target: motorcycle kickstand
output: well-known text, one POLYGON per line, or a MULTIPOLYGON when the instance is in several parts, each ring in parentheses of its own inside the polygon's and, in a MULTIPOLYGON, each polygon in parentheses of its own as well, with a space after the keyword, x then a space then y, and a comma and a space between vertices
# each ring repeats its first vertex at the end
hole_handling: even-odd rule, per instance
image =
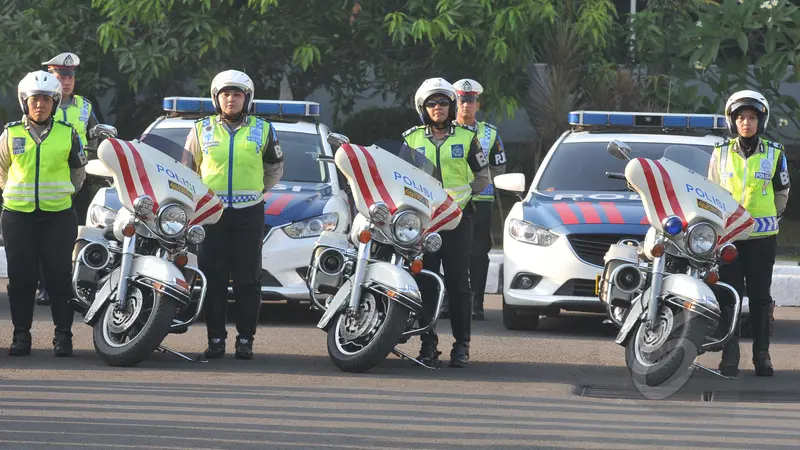
POLYGON ((739 378, 735 376, 733 377, 726 376, 722 374, 719 370, 715 370, 704 366, 697 362, 693 362, 693 367, 701 369, 724 379, 733 380, 737 379, 739 378))
POLYGON ((171 354, 190 362, 201 363, 208 363, 208 360, 204 359, 201 354, 195 358, 191 358, 187 356, 164 345, 160 345, 157 349, 159 352, 171 354))
POLYGON ((425 364, 419 360, 396 348, 392 349, 392 353, 402 359, 408 359, 417 364, 425 368, 432 370, 437 370, 437 367, 430 366, 425 364))

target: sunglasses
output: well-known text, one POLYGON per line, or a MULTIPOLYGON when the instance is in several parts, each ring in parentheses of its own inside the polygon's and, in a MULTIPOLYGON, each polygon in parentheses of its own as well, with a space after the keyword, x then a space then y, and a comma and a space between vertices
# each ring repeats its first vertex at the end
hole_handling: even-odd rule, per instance
POLYGON ((429 108, 433 108, 437 106, 438 105, 445 107, 449 106, 450 104, 451 103, 449 99, 443 98, 441 98, 437 100, 429 100, 425 102, 425 106, 429 108))

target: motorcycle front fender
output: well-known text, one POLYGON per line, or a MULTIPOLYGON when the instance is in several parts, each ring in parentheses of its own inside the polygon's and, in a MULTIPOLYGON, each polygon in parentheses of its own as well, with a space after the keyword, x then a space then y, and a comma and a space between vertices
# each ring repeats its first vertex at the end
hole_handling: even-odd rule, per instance
POLYGON ((351 280, 346 280, 333 298, 328 304, 323 315, 317 325, 317 328, 328 331, 327 330, 328 325, 332 317, 346 308, 348 304, 347 300, 351 290, 351 280))
POLYGON ((625 346, 627 342, 629 333, 640 320, 644 319, 645 311, 643 306, 645 299, 649 298, 650 289, 647 289, 644 293, 636 298, 632 303, 631 308, 614 342, 620 345, 625 346))
POLYGON ((114 270, 113 270, 106 281, 96 293, 93 302, 84 317, 84 323, 92 326, 94 325, 96 313, 101 310, 104 305, 111 299, 111 296, 118 284, 120 273, 120 268, 118 267, 114 270))

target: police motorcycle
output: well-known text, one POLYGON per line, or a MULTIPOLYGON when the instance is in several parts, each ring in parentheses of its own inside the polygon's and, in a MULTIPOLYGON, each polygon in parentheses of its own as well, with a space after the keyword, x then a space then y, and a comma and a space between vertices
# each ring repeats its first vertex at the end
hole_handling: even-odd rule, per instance
POLYGON ((442 246, 442 240, 438 232, 455 228, 461 220, 461 212, 458 206, 432 175, 435 166, 423 154, 403 145, 397 156, 375 145, 365 147, 349 143, 343 136, 333 134, 327 139, 336 150, 333 160, 350 185, 357 212, 349 234, 325 231, 318 239, 310 262, 307 283, 315 307, 324 312, 316 327, 327 332, 327 349, 332 362, 343 372, 364 372, 374 367, 392 353, 428 368, 432 368, 396 348, 398 344, 431 329, 438 320, 445 292, 444 284, 439 274, 423 269, 422 257, 425 252, 435 252, 442 246), (422 298, 415 276, 432 278, 438 286, 437 306, 430 322, 423 320, 422 298))
MULTIPOLYGON (((146 135, 130 142, 110 137, 98 145, 98 159, 87 164, 87 174, 111 180, 121 203, 119 210, 105 208, 99 221, 103 226, 80 226, 73 253, 73 271, 72 278, 76 309, 83 314, 85 323, 93 327, 93 341, 96 351, 107 364, 114 366, 133 366, 146 359, 156 350, 173 354, 188 360, 193 359, 161 345, 168 333, 183 333, 200 316, 206 292, 206 278, 197 267, 197 257, 187 249, 204 241, 205 233, 202 225, 214 223, 222 216, 222 205, 217 196, 207 188, 192 170, 158 150, 159 146, 176 144, 160 136, 146 135), (199 297, 192 295, 194 285, 199 282, 201 286, 199 297)), ((103 189, 96 195, 105 195, 103 189)))
POLYGON ((687 377, 692 366, 722 376, 718 372, 694 362, 698 355, 711 351, 719 351, 732 336, 738 324, 741 302, 736 290, 729 285, 718 281, 720 265, 733 262, 738 254, 733 242, 747 238, 753 230, 754 219, 726 190, 706 178, 710 155, 695 147, 680 145, 668 146, 661 159, 630 158, 631 150, 625 143, 615 140, 609 144, 608 151, 618 159, 628 160, 624 174, 606 173, 608 177, 626 180, 629 187, 640 195, 651 227, 642 242, 626 240, 610 246, 604 258, 605 264, 599 283, 600 288, 599 299, 606 304, 609 319, 620 327, 615 343, 625 347, 625 360, 634 381, 650 387, 665 386, 672 380, 687 377), (733 318, 726 329, 715 291, 721 295, 730 295, 735 304, 733 318))

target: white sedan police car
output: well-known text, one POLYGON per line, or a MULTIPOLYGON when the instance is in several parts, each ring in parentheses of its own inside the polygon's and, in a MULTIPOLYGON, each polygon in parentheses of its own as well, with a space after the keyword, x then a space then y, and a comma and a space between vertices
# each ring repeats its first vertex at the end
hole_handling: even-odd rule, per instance
POLYGON ((628 237, 641 242, 649 227, 641 200, 636 192, 628 191, 626 181, 607 177, 606 172, 624 172, 625 163, 607 153, 607 144, 615 138, 630 145, 636 156, 659 159, 668 146, 681 144, 694 146, 711 154, 715 143, 721 142, 726 128, 724 116, 590 111, 576 111, 569 114, 570 129, 557 139, 542 162, 530 187, 526 193, 524 174, 503 174, 494 179, 496 188, 519 193, 523 198, 512 207, 505 221, 503 245, 503 321, 506 329, 536 329, 540 315, 557 315, 561 310, 604 313, 605 305, 597 298, 597 281, 604 264, 603 258, 610 245, 628 237))
MULTIPOLYGON (((320 104, 311 102, 255 100, 252 113, 269 120, 276 131, 284 156, 284 170, 282 178, 264 197, 264 232, 262 252, 262 299, 271 301, 310 302, 309 292, 304 279, 314 247, 315 239, 324 231, 346 232, 352 219, 344 178, 338 174, 335 166, 319 161, 317 155, 334 156, 327 139, 329 128, 318 121, 320 104)), ((210 98, 181 97, 168 97, 163 100, 165 115, 158 118, 145 130, 144 135, 161 137, 168 145, 158 145, 159 149, 179 161, 185 161, 183 146, 196 119, 214 114, 214 108, 210 98)), ((105 187, 97 193, 89 208, 86 224, 105 225, 108 214, 114 214, 121 207, 115 189, 105 187)))

